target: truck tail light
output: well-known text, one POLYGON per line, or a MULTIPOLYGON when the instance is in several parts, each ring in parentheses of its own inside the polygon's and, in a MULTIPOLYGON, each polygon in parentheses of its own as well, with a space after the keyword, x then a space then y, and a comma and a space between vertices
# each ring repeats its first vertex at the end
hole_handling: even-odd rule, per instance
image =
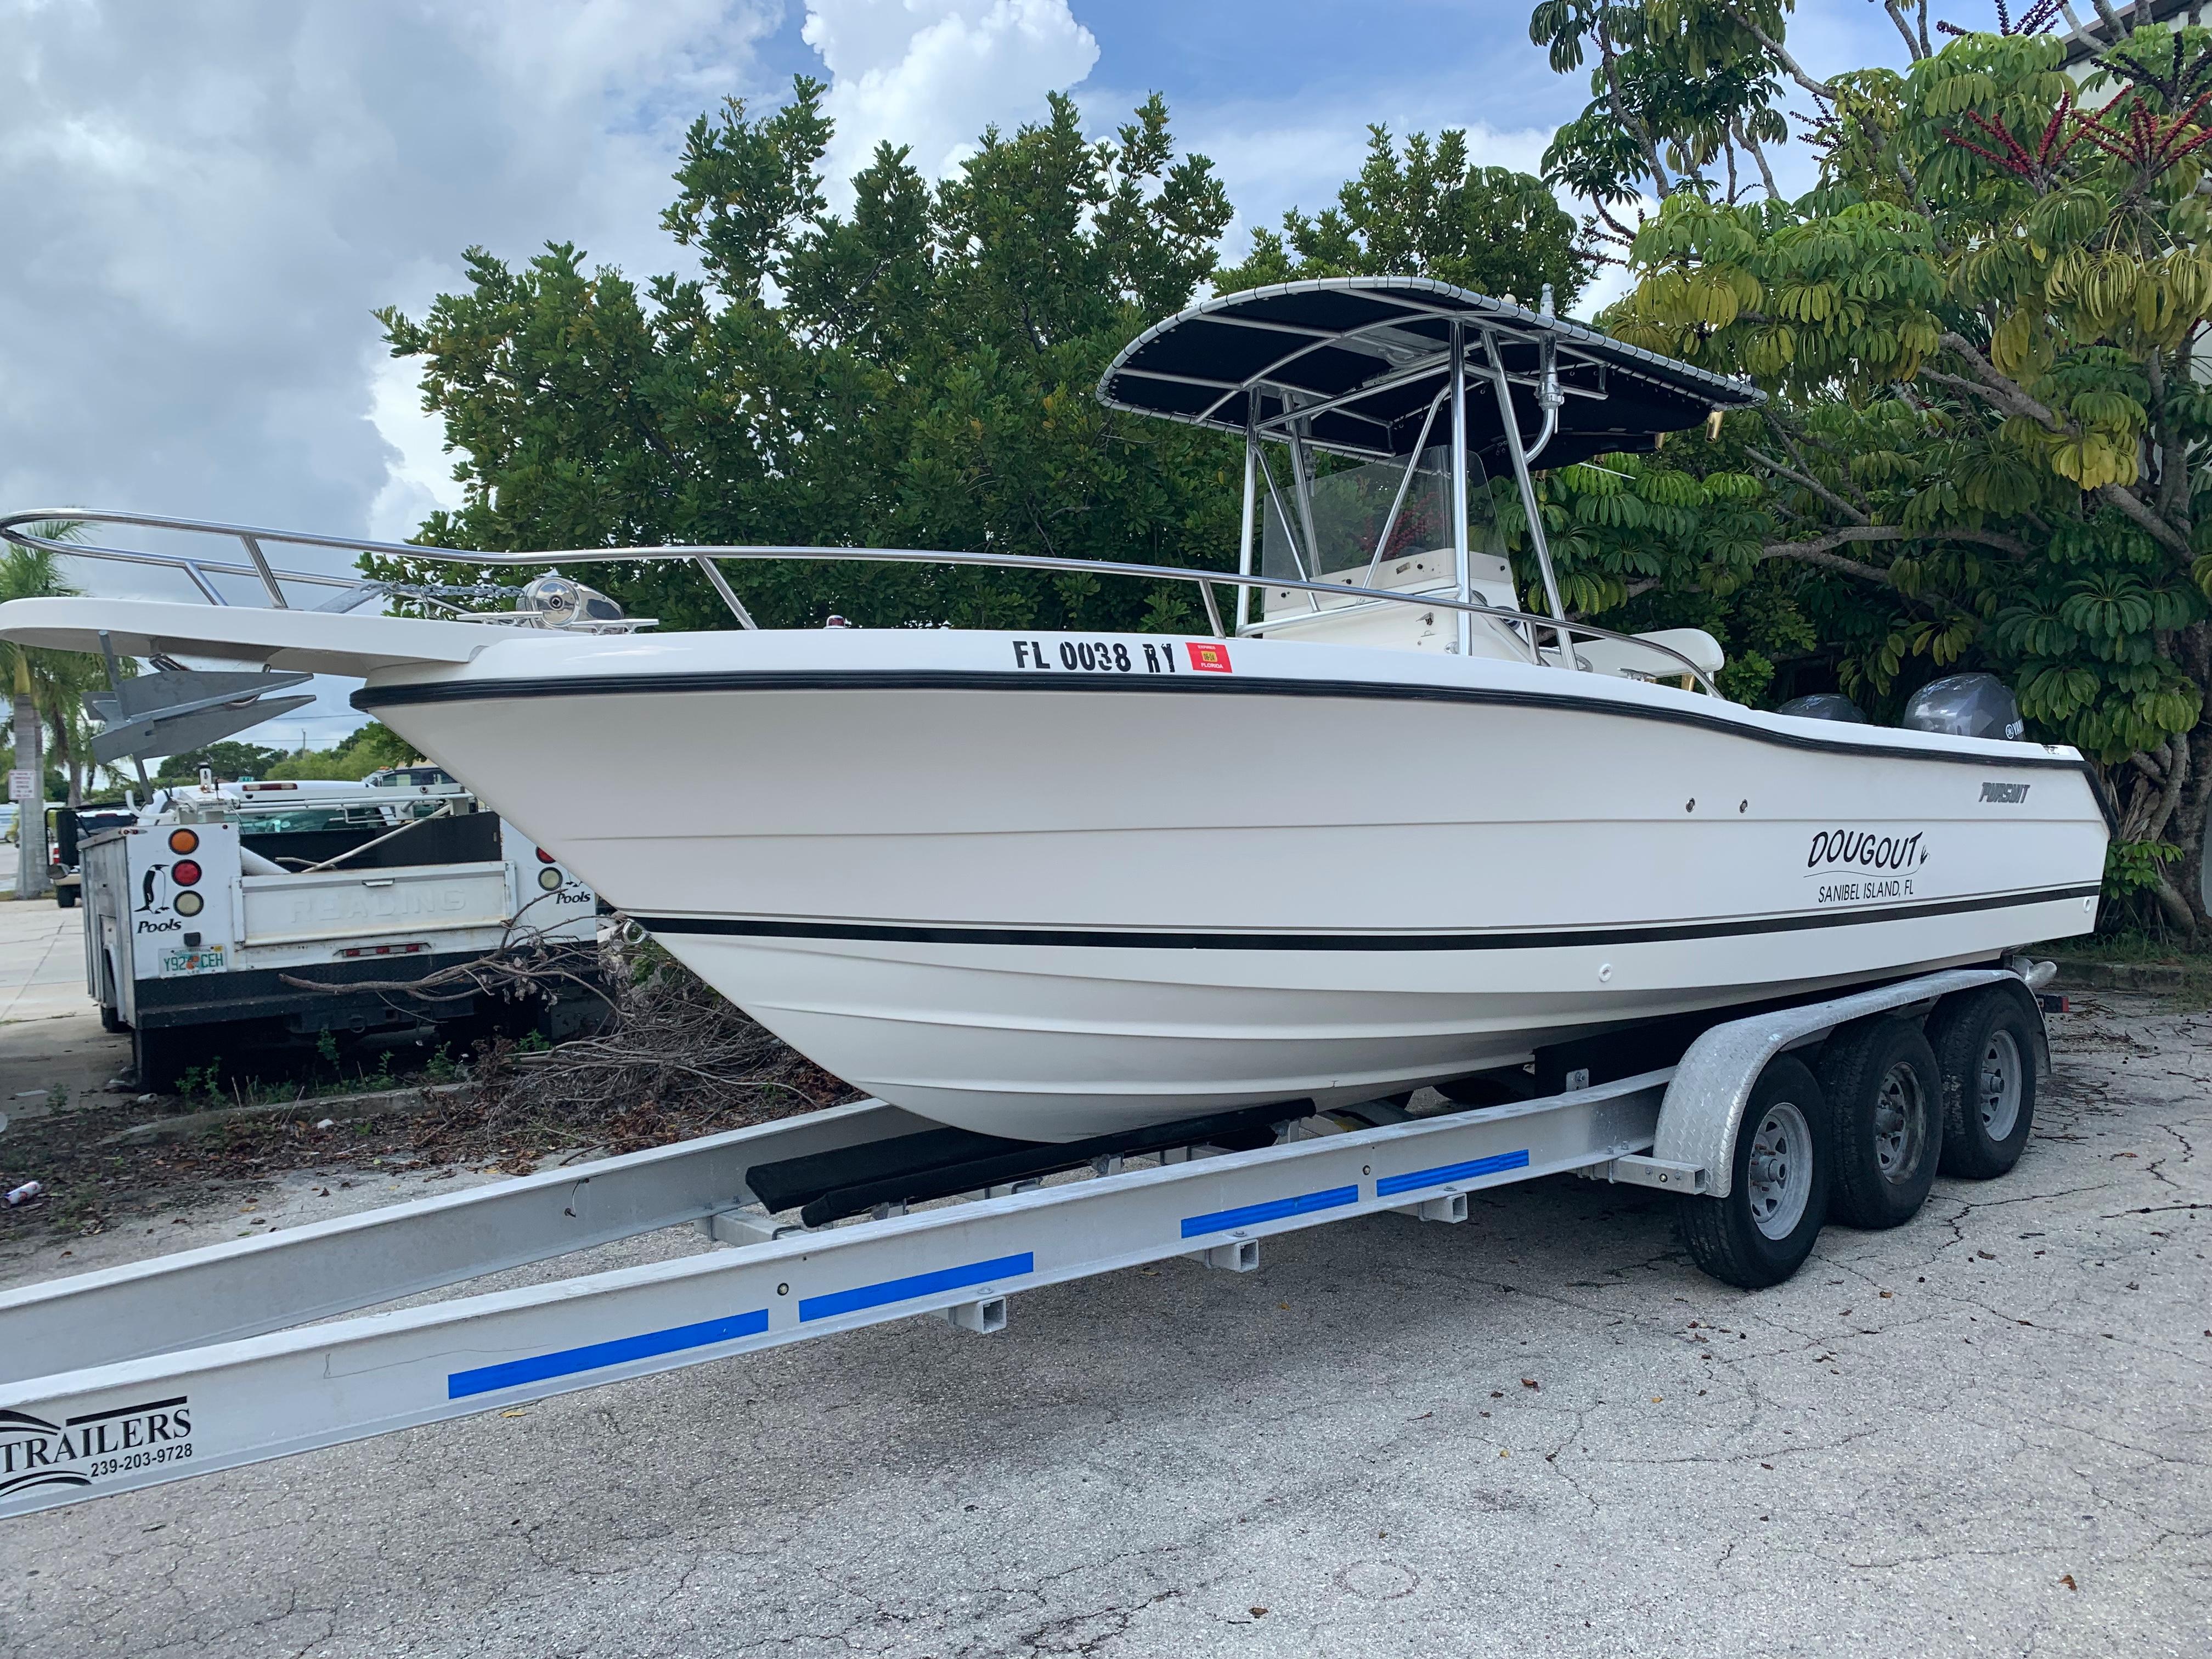
POLYGON ((179 828, 169 835, 167 844, 171 851, 180 855, 191 854, 198 850, 199 838, 195 831, 187 828, 179 828))
POLYGON ((536 856, 538 861, 544 864, 550 865, 555 862, 555 856, 548 851, 541 848, 536 850, 536 856))
POLYGON ((198 915, 205 906, 203 897, 195 891, 186 890, 177 895, 173 903, 173 908, 179 915, 189 918, 198 915))
POLYGON ((559 869, 550 866, 541 871, 538 883, 543 890, 548 892, 557 890, 562 884, 562 873, 559 869))
POLYGON ((199 883, 203 874, 202 868, 196 861, 188 859, 180 860, 173 866, 171 875, 179 886, 191 886, 199 883))

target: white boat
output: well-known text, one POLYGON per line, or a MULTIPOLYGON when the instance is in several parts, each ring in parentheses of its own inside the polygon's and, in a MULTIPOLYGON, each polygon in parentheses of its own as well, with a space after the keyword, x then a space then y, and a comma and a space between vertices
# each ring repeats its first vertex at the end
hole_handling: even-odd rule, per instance
MULTIPOLYGON (((712 561, 808 556, 1071 568, 1190 580, 1200 573, 985 555, 787 548, 653 549, 701 562, 745 627, 674 635, 628 631, 561 590, 554 608, 468 621, 82 599, 0 606, 0 636, 35 644, 195 653, 366 676, 356 700, 528 833, 766 1027, 854 1086, 938 1121, 1025 1140, 1064 1140, 1245 1106, 1305 1099, 1325 1109, 1521 1063, 1539 1047, 1655 1019, 1890 980, 2092 929, 2109 830, 2081 757, 2064 747, 1804 720, 1734 706, 1712 690, 1719 647, 1692 630, 1631 638, 1565 622, 1539 536, 1549 617, 1522 611, 1486 513, 1481 461, 1504 461, 1528 500, 1530 466, 1640 448, 1759 394, 1558 319, 1430 282, 1364 278, 1262 289, 1205 302, 1133 342, 1101 385, 1109 404, 1247 434, 1243 538, 1234 623, 1194 635, 753 629, 712 561)), ((235 535, 253 562, 196 568, 286 588, 260 544, 372 543, 73 511, 71 516, 235 535)), ((634 550, 453 559, 571 565, 634 550)))

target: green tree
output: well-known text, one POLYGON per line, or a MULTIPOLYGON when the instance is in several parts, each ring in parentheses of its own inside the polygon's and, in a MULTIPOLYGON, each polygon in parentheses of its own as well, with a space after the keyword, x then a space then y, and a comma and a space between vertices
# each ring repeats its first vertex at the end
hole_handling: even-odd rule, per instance
POLYGON ((1570 309, 1589 281, 1595 262, 1586 238, 1542 180, 1504 168, 1469 167, 1464 131, 1445 131, 1435 143, 1416 132, 1398 150, 1387 127, 1371 126, 1369 153, 1359 173, 1340 188, 1335 204, 1310 217, 1294 208, 1285 213, 1282 231, 1255 230, 1251 251, 1242 264, 1219 272, 1214 287, 1225 292, 1291 280, 1352 275, 1425 276, 1492 295, 1511 295, 1533 307, 1547 285, 1559 310, 1570 309))
MULTIPOLYGON (((1146 325, 1187 303, 1212 272, 1230 207, 1206 159, 1178 154, 1157 96, 1108 143, 1086 140, 1071 101, 1055 98, 1048 119, 1008 135, 992 130, 956 174, 933 187, 888 144, 856 178, 850 215, 826 211, 819 167, 829 135, 817 83, 800 79, 788 104, 763 117, 736 101, 691 127, 665 226, 700 258, 703 278, 635 283, 557 244, 518 270, 480 249, 468 253, 469 290, 439 297, 422 320, 382 313, 392 352, 421 360, 425 408, 442 416, 466 502, 424 523, 417 540, 464 549, 592 548, 683 542, 972 549, 1164 563, 1224 562, 1233 555, 1236 459, 1218 437, 1104 410, 1091 392, 1111 355, 1146 325)), ((1193 625, 1196 603, 1186 589, 934 567, 732 561, 727 577, 764 625, 813 625, 834 611, 865 625, 1193 625)), ((639 613, 689 627, 730 623, 696 571, 631 563, 580 571, 639 613)), ((453 580, 452 567, 374 566, 400 580, 453 580)))
POLYGON ((1733 203, 1753 191, 1749 173, 1754 168, 1765 197, 1779 197, 1766 150, 1787 141, 1788 124, 1781 106, 1784 19, 1795 0, 1541 0, 1531 14, 1530 39, 1547 48, 1553 69, 1565 74, 1589 62, 1592 100, 1577 118, 1559 129, 1544 159, 1547 177, 1590 203, 1604 238, 1624 248, 1634 235, 1618 211, 1646 192, 1664 199, 1680 190, 1733 203))
POLYGON ((286 757, 283 750, 232 739, 227 739, 162 758, 155 781, 167 786, 195 783, 203 767, 210 770, 219 783, 266 778, 286 757))
POLYGON ((407 764, 420 760, 411 744, 380 722, 370 720, 326 750, 301 750, 273 764, 258 775, 270 780, 358 781, 384 768, 407 764))
MULTIPOLYGON (((42 650, 0 641, 0 678, 9 685, 12 717, 11 763, 46 778, 45 736, 49 725, 59 734, 62 751, 69 753, 70 721, 76 716, 82 695, 98 683, 98 663, 79 653, 42 650)), ((48 549, 10 544, 0 556, 0 603, 19 599, 67 596, 76 592, 62 579, 58 557, 48 549)), ((44 814, 35 811, 26 813, 19 837, 17 895, 30 897, 47 890, 49 871, 44 814)), ((74 520, 33 524, 27 533, 50 541, 69 541, 80 538, 83 526, 74 520)), ((70 805, 81 801, 80 778, 73 766, 68 787, 70 805)))
MULTIPOLYGON (((2009 678, 2036 732, 2077 745, 2100 763, 2119 821, 2114 885, 2144 889, 2176 927, 2204 927, 2200 860, 2212 765, 2201 718, 2212 679, 2211 538, 2195 504, 2206 485, 2212 410, 2193 354, 2212 307, 2200 114, 2212 84, 2212 36, 2199 29, 2118 24, 2086 89, 2061 70, 2063 47, 2030 17, 2018 32, 1958 35, 1939 52, 1907 25, 1911 66, 1814 78, 1789 55, 1775 15, 1759 20, 1757 49, 1818 100, 1820 183, 1802 200, 1733 202, 1678 185, 1633 238, 1634 293, 1606 319, 1620 337, 1755 379, 1777 396, 1708 444, 1688 442, 1622 471, 1670 474, 1693 517, 1663 564, 1669 587, 1723 597, 1762 586, 1785 599, 1832 655, 1844 690, 1880 702, 1940 669, 1986 667, 2009 678), (1729 529, 1707 549, 1695 548, 1708 519, 1729 529)), ((1607 533, 1569 550, 1579 574, 1598 582, 1634 564, 1634 538, 1607 533)), ((1589 481, 1573 469, 1553 483, 1551 509, 1575 517, 1589 481)))

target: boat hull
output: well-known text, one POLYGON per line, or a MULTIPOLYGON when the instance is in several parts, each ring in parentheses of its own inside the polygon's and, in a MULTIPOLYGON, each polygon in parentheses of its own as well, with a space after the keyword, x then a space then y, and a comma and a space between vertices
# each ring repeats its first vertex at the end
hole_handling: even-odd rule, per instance
POLYGON ((1096 639, 1065 669, 1060 636, 848 633, 501 642, 464 669, 383 675, 361 700, 655 933, 672 953, 777 1035, 853 1085, 930 1118, 999 1135, 1059 1140, 1276 1099, 1345 1103, 1514 1062, 1539 1043, 1675 1012, 1727 1006, 1965 962, 2093 927, 2107 828, 2071 751, 1784 720, 1664 688, 1530 666, 1283 642, 1096 639), (1176 665, 1145 669, 1145 651, 1164 645, 1176 665))

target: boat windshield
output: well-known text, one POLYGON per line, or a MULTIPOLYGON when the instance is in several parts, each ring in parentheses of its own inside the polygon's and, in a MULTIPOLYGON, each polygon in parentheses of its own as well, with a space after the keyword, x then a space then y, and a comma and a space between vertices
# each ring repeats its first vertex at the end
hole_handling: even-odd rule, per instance
MULTIPOLYGON (((1310 480, 1303 491, 1279 450, 1268 458, 1273 489, 1262 485, 1258 503, 1262 520, 1261 574, 1295 580, 1345 580, 1354 586, 1370 585, 1369 571, 1382 561, 1452 546, 1449 450, 1441 444, 1425 450, 1409 472, 1404 461, 1376 461, 1343 468, 1310 480)), ((1469 454, 1469 548, 1475 552, 1503 551, 1480 459, 1469 454)), ((1373 585, 1390 586, 1386 574, 1377 574, 1373 585)))

